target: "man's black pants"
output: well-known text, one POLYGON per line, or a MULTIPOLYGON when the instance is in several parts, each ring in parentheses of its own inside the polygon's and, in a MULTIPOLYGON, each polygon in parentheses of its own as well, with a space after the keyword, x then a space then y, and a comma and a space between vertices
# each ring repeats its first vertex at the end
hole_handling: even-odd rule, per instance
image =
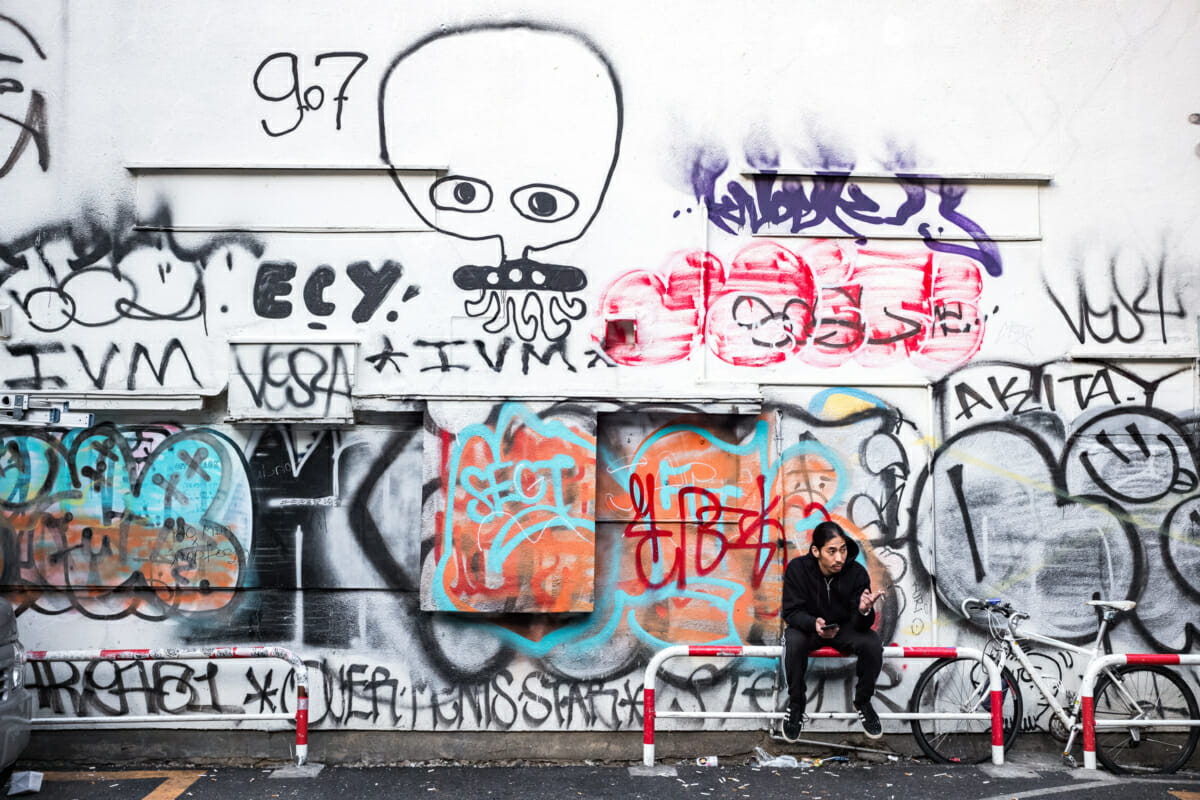
POLYGON ((854 698, 856 704, 869 700, 874 694, 876 681, 882 668, 882 644, 878 634, 871 630, 855 631, 846 626, 842 627, 832 639, 821 638, 814 632, 805 632, 789 626, 785 630, 785 648, 784 665, 791 707, 802 714, 806 706, 806 694, 805 679, 809 655, 813 650, 828 646, 857 657, 856 675, 857 681, 854 698))

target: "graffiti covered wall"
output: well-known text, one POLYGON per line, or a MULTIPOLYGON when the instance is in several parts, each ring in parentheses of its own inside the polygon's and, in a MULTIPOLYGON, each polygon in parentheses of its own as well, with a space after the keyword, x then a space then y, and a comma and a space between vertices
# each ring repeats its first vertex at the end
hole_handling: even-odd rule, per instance
MULTIPOLYGON (((956 610, 966 596, 1003 596, 1032 613, 1044 632, 1082 642, 1095 630, 1094 596, 1137 600, 1111 634, 1116 645, 1171 653, 1200 648, 1200 442, 1197 425, 1200 115, 1185 79, 1200 67, 1200 25, 1186 2, 1106 6, 1069 50, 1055 36, 1079 23, 1069 9, 773 3, 769 26, 715 3, 565 8, 535 1, 439 8, 361 0, 337 9, 275 2, 164 8, 149 2, 0 2, 0 242, 0 581, 31 649, 270 643, 301 652, 314 676, 313 724, 327 729, 620 731, 641 727, 641 669, 666 644, 777 643, 782 572, 821 520, 835 520, 859 542, 874 586, 888 591, 876 624, 885 641, 922 644, 978 643, 981 633, 956 610), (220 53, 190 45, 199 29, 221 38, 220 53)), ((295 678, 278 665, 96 662, 29 667, 42 716, 288 710, 295 678)), ((785 695, 772 662, 671 663, 660 702, 684 708, 779 708, 785 695)), ((849 700, 851 669, 824 661, 812 670, 813 707, 840 710, 849 700)), ((888 662, 880 682, 882 704, 905 705, 915 670, 888 662)), ((1027 728, 1046 726, 1045 708, 1028 703, 1027 728)), ((1079 664, 1046 657, 1047 667, 1069 677, 1079 664)))

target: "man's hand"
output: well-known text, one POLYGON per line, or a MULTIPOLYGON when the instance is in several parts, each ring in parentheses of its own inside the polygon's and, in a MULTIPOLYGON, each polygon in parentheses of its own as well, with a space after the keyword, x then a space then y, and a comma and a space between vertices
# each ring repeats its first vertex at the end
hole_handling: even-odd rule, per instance
POLYGON ((882 590, 873 594, 868 587, 861 595, 859 605, 859 612, 864 615, 868 613, 875 602, 883 597, 886 593, 882 590))
POLYGON ((832 627, 827 630, 825 629, 826 621, 822 618, 816 618, 816 631, 819 637, 827 639, 831 639, 835 637, 838 631, 838 627, 832 627))

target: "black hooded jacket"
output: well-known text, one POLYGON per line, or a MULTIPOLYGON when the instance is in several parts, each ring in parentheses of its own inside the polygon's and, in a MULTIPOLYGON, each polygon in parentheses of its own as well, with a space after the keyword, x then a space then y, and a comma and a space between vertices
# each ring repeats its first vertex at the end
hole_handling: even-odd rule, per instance
POLYGON ((875 612, 873 608, 865 615, 859 612, 859 602, 863 591, 870 588, 870 578, 868 572, 857 560, 860 550, 856 542, 847 536, 847 557, 841 572, 827 578, 821 572, 817 558, 810 553, 790 560, 785 571, 782 598, 782 615, 787 625, 809 633, 815 632, 815 620, 819 617, 830 623, 835 622, 861 631, 869 629, 875 621, 875 612))

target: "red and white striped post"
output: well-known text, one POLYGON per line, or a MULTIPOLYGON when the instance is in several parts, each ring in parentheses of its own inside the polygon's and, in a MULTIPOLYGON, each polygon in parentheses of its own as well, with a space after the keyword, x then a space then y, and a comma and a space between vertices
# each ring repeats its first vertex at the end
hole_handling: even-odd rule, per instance
MULTIPOLYGON (((296 765, 302 765, 307 761, 308 738, 308 670, 303 660, 292 651, 279 647, 246 647, 226 646, 222 647, 183 649, 176 648, 55 651, 27 651, 25 661, 30 662, 111 660, 116 661, 240 659, 277 659, 285 661, 292 666, 296 681, 297 699, 294 719, 296 727, 296 765)), ((107 724, 114 723, 131 724, 170 722, 174 717, 161 715, 115 717, 34 718, 34 724, 107 724)), ((284 714, 181 714, 179 719, 186 721, 291 720, 291 716, 284 714)))
MULTIPOLYGON (((759 657, 782 658, 784 648, 780 646, 734 646, 718 645, 700 646, 678 645, 664 648, 653 656, 645 671, 643 695, 643 764, 652 767, 655 759, 655 733, 657 718, 720 718, 724 719, 783 718, 785 714, 777 712, 659 712, 655 706, 655 685, 657 673, 664 661, 673 657, 759 657)), ((970 658, 979 661, 989 674, 990 712, 951 714, 924 714, 913 712, 878 714, 881 719, 905 720, 922 719, 967 719, 989 721, 991 726, 992 762, 999 765, 1004 763, 1002 707, 1003 703, 1000 671, 994 661, 975 648, 963 647, 909 647, 889 646, 883 648, 883 658, 970 658)), ((809 657, 854 657, 827 647, 813 651, 809 657)), ((854 719, 858 714, 847 712, 833 712, 820 715, 825 718, 854 719)))
MULTIPOLYGON (((657 717, 682 716, 686 712, 657 712, 655 705, 655 685, 657 673, 662 664, 669 658, 680 656, 713 657, 782 657, 782 646, 713 646, 677 645, 667 647, 655 654, 645 669, 643 695, 643 762, 645 766, 653 766, 655 759, 655 734, 657 717)), ((718 715, 725 718, 744 718, 766 716, 760 713, 748 714, 724 713, 718 715)), ((702 716, 717 716, 706 714, 702 716)))
MULTIPOLYGON (((1094 688, 1100 673, 1112 666, 1129 665, 1200 665, 1200 654, 1111 654, 1102 656, 1093 660, 1083 678, 1081 686, 1081 715, 1084 755, 1084 769, 1097 770, 1096 751, 1096 727, 1111 728, 1131 728, 1131 720, 1107 720, 1095 721, 1094 688)), ((1137 727, 1168 726, 1180 726, 1180 720, 1137 720, 1137 727)), ((1200 724, 1197 720, 1192 724, 1200 724)))

